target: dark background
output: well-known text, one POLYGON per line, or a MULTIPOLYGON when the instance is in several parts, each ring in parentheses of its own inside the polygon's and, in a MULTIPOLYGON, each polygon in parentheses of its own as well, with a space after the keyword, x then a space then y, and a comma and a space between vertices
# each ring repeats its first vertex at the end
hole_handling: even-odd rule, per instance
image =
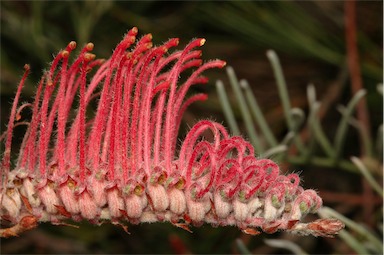
MULTIPOLYGON (((352 96, 346 58, 344 1, 253 1, 188 1, 184 2, 140 1, 1 1, 1 131, 5 130, 12 99, 23 70, 24 63, 30 63, 32 72, 23 90, 22 101, 30 101, 43 69, 47 68, 54 54, 65 47, 69 41, 76 40, 79 47, 90 41, 95 44, 94 53, 101 58, 107 58, 125 33, 133 26, 139 27, 139 36, 152 32, 154 44, 159 44, 172 37, 180 38, 180 48, 193 38, 204 37, 207 41, 203 48, 203 60, 219 58, 234 68, 238 77, 248 80, 274 133, 281 138, 287 132, 272 70, 265 54, 267 49, 274 49, 280 57, 287 82, 292 105, 307 110, 306 88, 309 82, 315 85, 319 99, 327 101, 334 85, 340 88, 321 123, 331 138, 334 133, 336 124, 340 118, 335 105, 347 103, 352 96)), ((253 254, 284 254, 286 250, 269 247, 264 243, 264 239, 275 238, 291 240, 309 254, 322 253, 352 254, 353 250, 339 238, 329 239, 310 237, 298 237, 283 233, 253 237, 244 234, 234 227, 216 228, 206 225, 199 228, 192 228, 193 234, 174 227, 167 223, 129 226, 130 236, 120 228, 107 223, 99 227, 83 222, 79 229, 63 226, 44 224, 18 238, 2 240, 1 253, 240 253, 235 241, 239 237, 253 254)), ((281 162, 287 171, 300 171, 306 188, 315 188, 324 199, 324 203, 380 235, 379 226, 382 222, 382 200, 374 195, 370 205, 372 214, 367 215, 366 192, 361 175, 340 169, 321 167, 314 165, 293 165, 287 162, 281 162)), ((370 118, 371 133, 376 136, 378 126, 382 123, 382 96, 376 92, 376 85, 382 82, 382 1, 359 1, 357 5, 356 19, 358 38, 358 46, 363 83, 368 93, 366 97, 370 118)), ((209 118, 226 124, 214 85, 215 79, 221 79, 228 86, 228 80, 224 70, 210 70, 204 74, 210 78, 210 85, 193 88, 209 94, 209 100, 192 105, 185 115, 181 133, 199 119, 209 118)), ((343 155, 347 159, 352 155, 359 156, 360 146, 356 132, 350 131, 347 138, 347 145, 343 155)), ((246 137, 238 108, 229 89, 228 91, 238 121, 246 137)), ((381 170, 374 175, 382 183, 382 164, 381 170)))

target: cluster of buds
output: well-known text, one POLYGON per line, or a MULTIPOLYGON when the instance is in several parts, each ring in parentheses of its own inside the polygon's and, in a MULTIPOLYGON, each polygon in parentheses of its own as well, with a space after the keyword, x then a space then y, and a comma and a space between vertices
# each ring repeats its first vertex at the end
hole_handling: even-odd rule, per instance
POLYGON ((225 62, 218 60, 202 63, 201 51, 196 49, 204 44, 205 39, 194 39, 183 50, 167 53, 169 49, 178 45, 178 39, 172 39, 157 48, 152 45, 150 34, 143 36, 130 51, 130 46, 136 42, 137 28, 132 28, 117 46, 108 60, 96 60, 92 52, 93 44, 89 43, 83 48, 74 62, 69 65, 69 56, 76 47, 76 43, 72 42, 54 58, 50 68, 43 76, 38 86, 34 102, 18 106, 18 101, 29 70, 28 65, 20 83, 14 100, 6 133, 3 138, 6 143, 1 166, 0 213, 2 225, 11 224, 8 228, 1 229, 0 234, 4 237, 16 235, 35 226, 40 222, 50 222, 54 224, 65 224, 68 219, 75 221, 87 220, 92 223, 99 224, 107 220, 115 224, 166 221, 189 231, 189 224, 196 226, 207 223, 217 226, 236 225, 246 233, 257 234, 261 230, 268 233, 282 230, 319 236, 332 236, 342 228, 342 223, 335 220, 321 220, 309 223, 300 223, 304 215, 315 212, 322 204, 322 200, 314 190, 305 190, 299 185, 300 180, 297 174, 281 175, 277 165, 272 160, 256 158, 252 146, 241 137, 230 137, 223 125, 205 120, 194 124, 179 147, 177 138, 183 113, 191 103, 208 98, 205 94, 198 94, 185 98, 191 85, 207 83, 207 78, 201 75, 206 69, 223 67, 225 62), (14 167, 11 167, 12 134, 15 127, 27 122, 17 122, 21 117, 21 113, 27 107, 31 108, 32 114, 14 167), (211 139, 205 140, 201 138, 209 131, 211 139), (93 77, 87 80, 87 73, 92 73, 93 77), (97 111, 91 110, 97 103, 97 111))

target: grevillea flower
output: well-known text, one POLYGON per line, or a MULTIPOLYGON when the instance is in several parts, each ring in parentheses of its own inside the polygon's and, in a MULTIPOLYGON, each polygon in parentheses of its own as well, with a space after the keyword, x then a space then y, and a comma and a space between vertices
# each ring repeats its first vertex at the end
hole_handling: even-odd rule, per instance
POLYGON ((29 70, 27 65, 15 96, 6 133, 4 137, 5 145, 1 168, 1 183, 0 212, 2 223, 9 222, 13 225, 0 231, 2 237, 12 236, 34 227, 40 222, 63 224, 69 219, 76 221, 86 220, 96 224, 109 220, 115 224, 166 221, 189 231, 189 223, 198 226, 206 222, 216 226, 235 225, 247 233, 256 234, 260 230, 270 233, 280 230, 324 236, 333 235, 342 228, 342 223, 330 219, 323 228, 321 221, 306 223, 299 222, 305 214, 315 212, 322 204, 322 200, 314 190, 305 190, 299 185, 300 180, 297 174, 281 175, 277 164, 270 160, 256 158, 253 147, 241 137, 230 137, 223 126, 215 122, 204 120, 194 125, 179 146, 177 136, 184 111, 193 102, 206 99, 206 94, 198 94, 185 99, 190 86, 207 82, 207 78, 201 75, 206 69, 223 67, 225 62, 218 60, 202 63, 201 51, 196 49, 204 44, 205 39, 194 39, 183 50, 167 53, 170 49, 178 45, 178 39, 172 39, 160 46, 153 47, 150 34, 144 36, 130 49, 136 40, 137 28, 132 28, 117 46, 108 61, 94 60, 93 43, 88 43, 70 65, 69 58, 77 43, 72 42, 54 58, 49 70, 43 75, 37 89, 34 103, 18 106, 18 101, 29 70), (11 171, 11 153, 12 133, 25 107, 31 108, 32 113, 15 165, 11 171), (209 141, 201 139, 205 131, 210 131, 213 138, 209 141), (185 71, 191 74, 181 81, 185 71), (94 112, 91 105, 96 105, 98 109, 94 112), (87 78, 89 72, 94 74, 87 78))

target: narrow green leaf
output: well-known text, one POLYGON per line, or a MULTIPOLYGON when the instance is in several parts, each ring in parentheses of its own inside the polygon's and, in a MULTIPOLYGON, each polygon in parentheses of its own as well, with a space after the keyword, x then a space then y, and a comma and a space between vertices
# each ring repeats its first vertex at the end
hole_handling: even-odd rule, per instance
MULTIPOLYGON (((294 115, 291 114, 291 106, 289 98, 287 87, 279 59, 276 53, 272 50, 267 50, 267 56, 272 66, 277 85, 281 101, 283 108, 284 114, 288 127, 289 131, 295 131, 295 121, 293 118, 294 115)), ((294 140, 297 147, 300 152, 302 153, 306 152, 304 146, 299 136, 295 136, 294 140)))
POLYGON ((245 255, 249 255, 252 254, 250 250, 249 252, 249 250, 245 245, 243 241, 241 239, 237 238, 236 241, 236 245, 240 253, 241 254, 245 255))
POLYGON ((219 100, 223 109, 225 117, 229 125, 232 135, 236 135, 234 136, 240 135, 240 131, 235 118, 226 92, 224 86, 223 82, 221 80, 217 80, 216 85, 217 93, 218 91, 219 100))
POLYGON ((269 126, 258 104, 256 99, 253 94, 248 82, 245 80, 240 80, 240 85, 242 89, 244 89, 245 94, 247 101, 249 105, 254 118, 259 126, 261 131, 263 134, 266 140, 269 144, 271 147, 276 146, 277 146, 278 143, 269 126))
POLYGON ((263 151, 263 147, 257 134, 256 131, 249 109, 247 105, 243 94, 240 87, 238 80, 234 71, 232 67, 227 67, 227 74, 229 78, 230 82, 231 85, 237 99, 242 115, 246 128, 249 138, 252 144, 255 148, 258 153, 262 153, 263 151))
POLYGON ((374 178, 370 172, 364 164, 359 158, 355 157, 351 157, 351 161, 355 164, 360 171, 362 175, 363 175, 374 190, 382 197, 383 197, 383 188, 376 182, 374 178))
POLYGON ((366 90, 359 90, 350 101, 347 106, 344 112, 341 120, 337 128, 334 145, 335 151, 335 155, 334 153, 333 157, 334 163, 335 161, 336 163, 339 158, 344 145, 347 132, 349 119, 350 119, 355 108, 360 99, 366 94, 366 90))
POLYGON ((317 114, 320 108, 320 103, 316 101, 316 94, 314 86, 311 83, 307 88, 307 94, 309 105, 309 110, 308 125, 311 132, 314 136, 319 144, 322 148, 325 153, 328 157, 332 157, 334 155, 334 151, 331 144, 325 134, 320 124, 317 114))
POLYGON ((299 255, 306 255, 309 253, 307 253, 300 247, 296 244, 291 241, 287 240, 273 239, 267 239, 263 241, 269 246, 276 248, 284 249, 288 250, 294 254, 299 255))

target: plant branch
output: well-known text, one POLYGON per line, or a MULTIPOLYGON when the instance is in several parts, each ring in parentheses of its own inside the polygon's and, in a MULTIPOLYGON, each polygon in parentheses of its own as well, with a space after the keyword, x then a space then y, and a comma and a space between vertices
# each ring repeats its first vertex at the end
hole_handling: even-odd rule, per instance
MULTIPOLYGON (((347 54, 347 60, 350 73, 352 94, 355 94, 363 88, 363 85, 359 63, 359 57, 357 43, 356 13, 356 1, 354 0, 349 1, 345 1, 345 30, 347 54)), ((364 141, 368 136, 368 141, 371 141, 370 128, 370 123, 366 100, 364 97, 357 105, 357 118, 361 125, 360 133, 361 157, 372 157, 372 146, 365 146, 371 142, 364 141)), ((363 192, 367 201, 363 207, 365 218, 370 219, 374 209, 373 206, 370 202, 373 196, 372 190, 366 180, 363 179, 363 192)), ((369 221, 370 225, 372 225, 372 221, 369 221)))
MULTIPOLYGON (((351 81, 351 86, 352 94, 355 94, 362 89, 363 89, 363 85, 359 63, 359 57, 357 45, 356 18, 356 2, 353 0, 349 1, 345 1, 345 25, 347 53, 347 57, 348 65, 351 81)), ((371 137, 370 132, 370 126, 369 115, 367 107, 366 99, 362 99, 358 104, 356 108, 357 114, 357 119, 362 123, 361 136, 360 135, 361 152, 362 156, 370 156, 372 153, 371 148, 367 148, 364 144, 364 137, 371 137)))

